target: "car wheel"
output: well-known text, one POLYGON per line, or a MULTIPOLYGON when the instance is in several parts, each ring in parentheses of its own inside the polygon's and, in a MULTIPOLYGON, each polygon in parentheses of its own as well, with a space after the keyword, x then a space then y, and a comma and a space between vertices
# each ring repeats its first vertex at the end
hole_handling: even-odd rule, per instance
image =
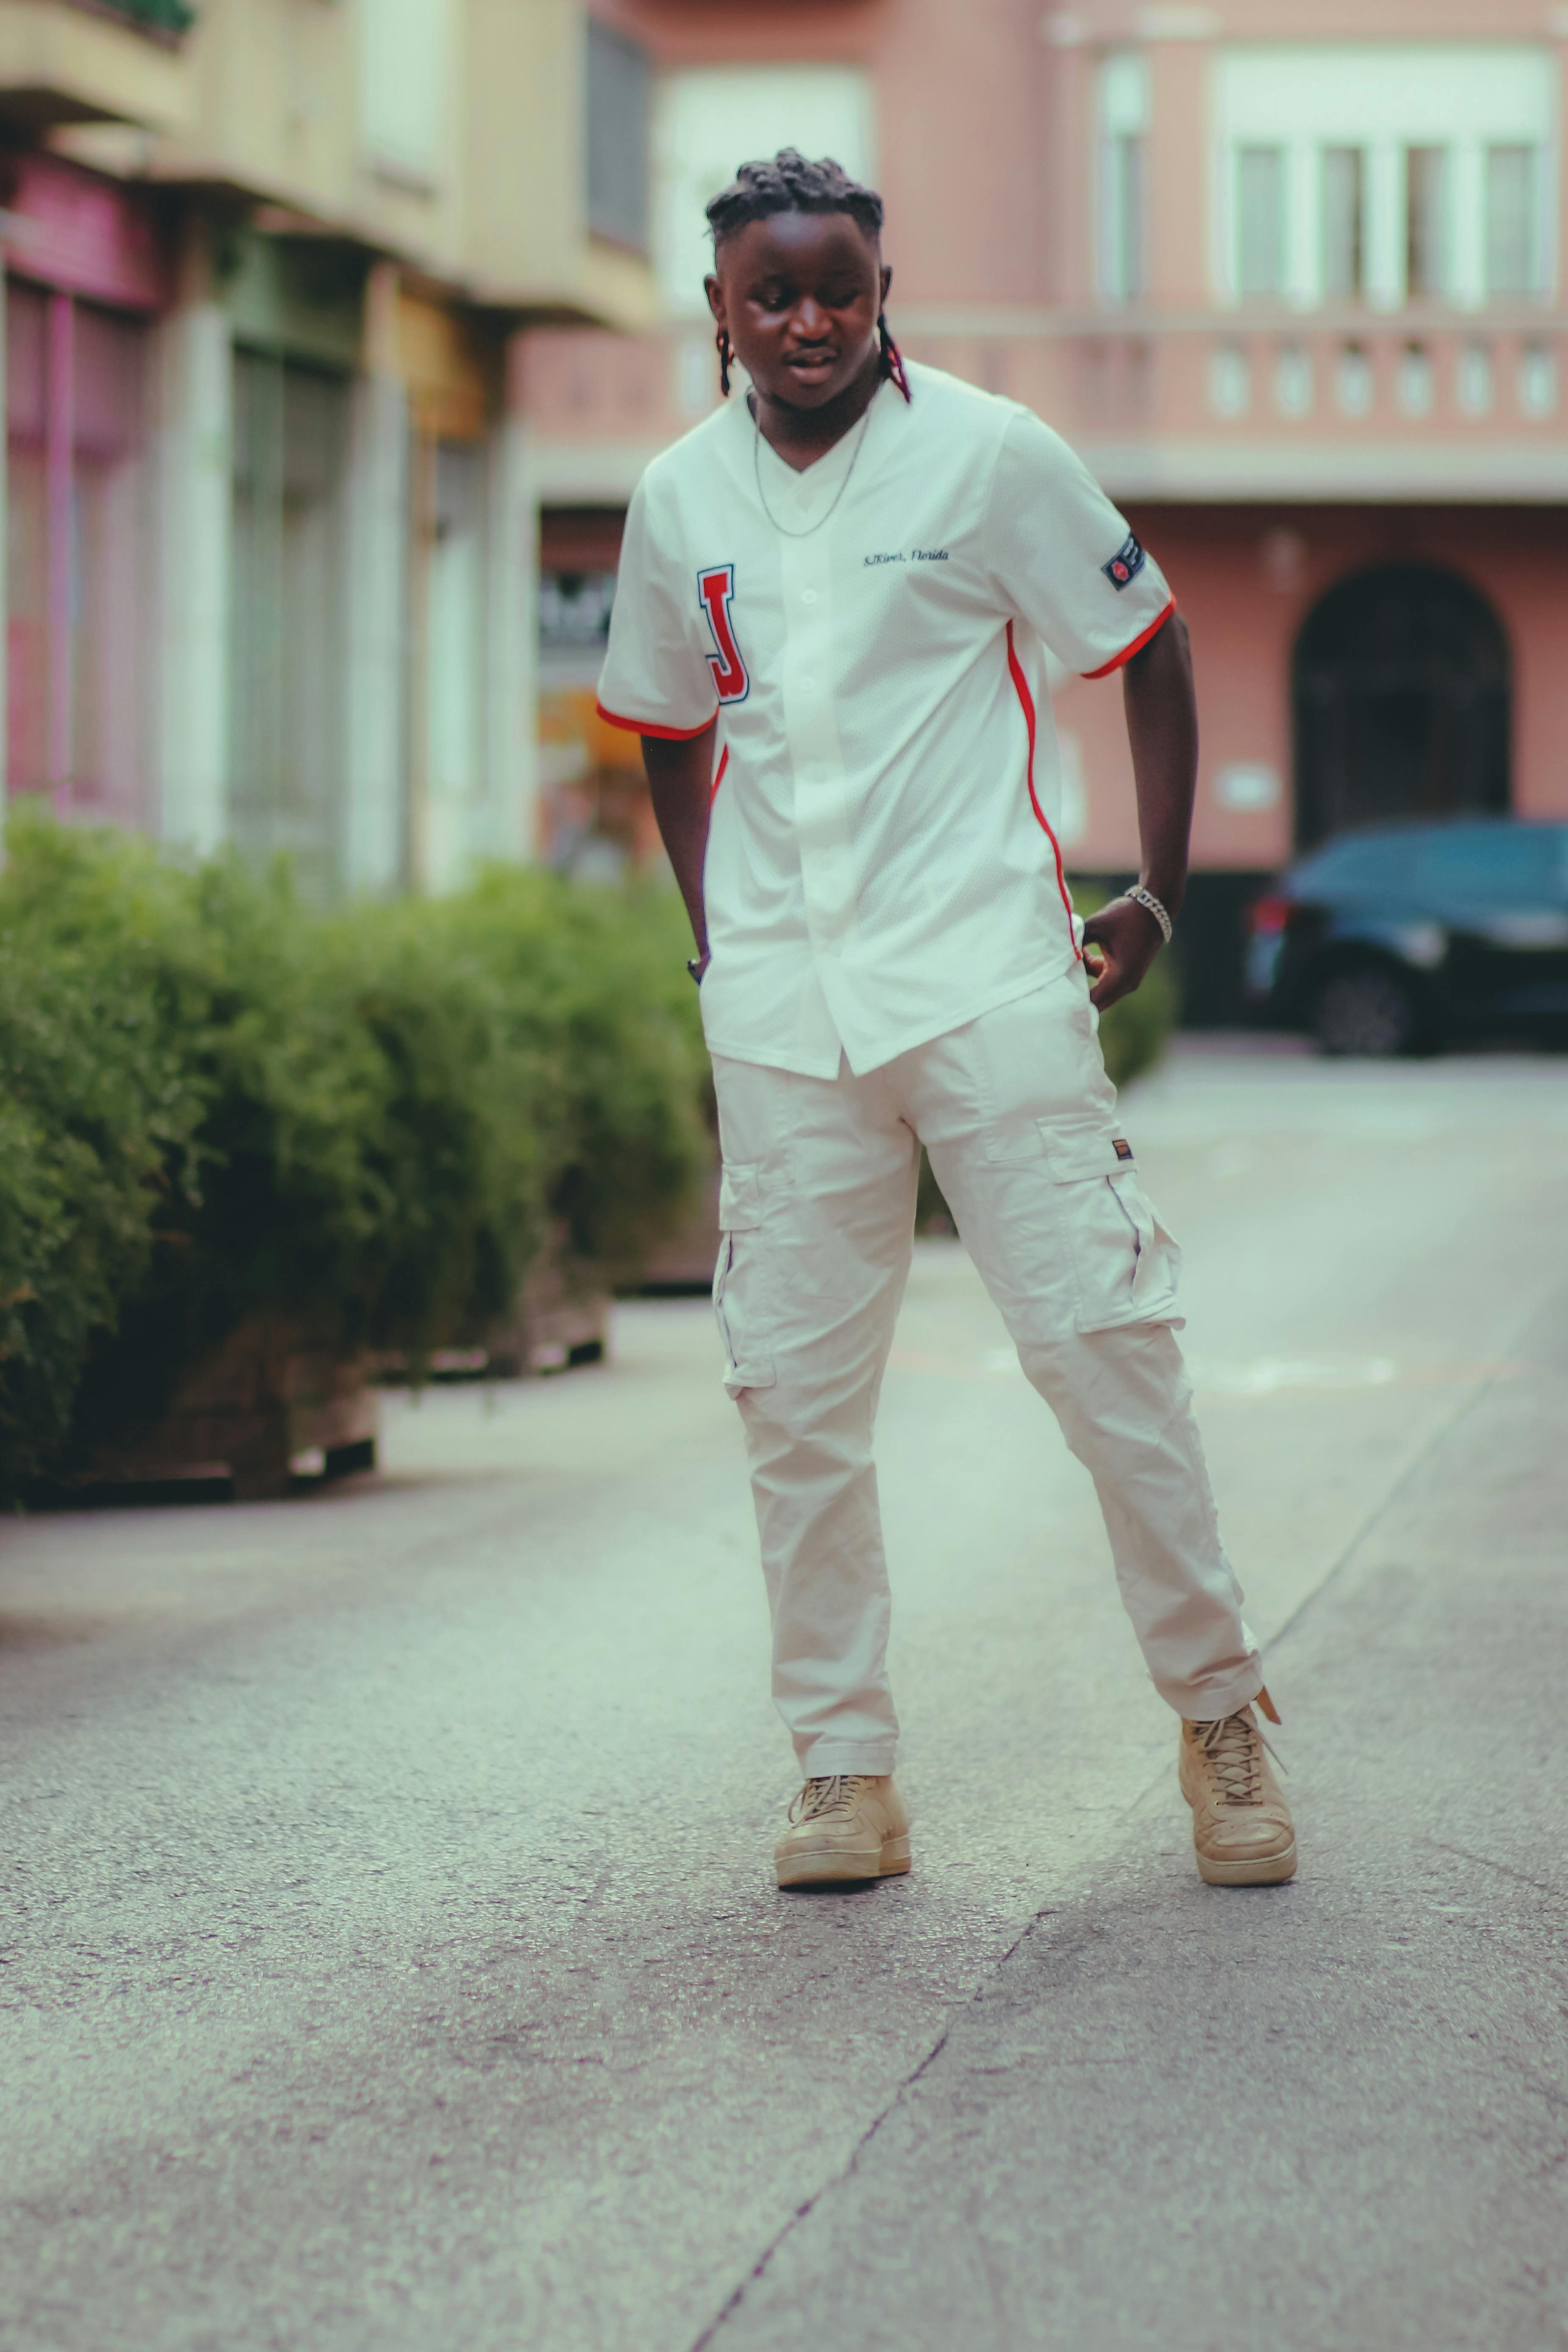
POLYGON ((1422 1016, 1413 990, 1396 971, 1372 963, 1333 974, 1323 983, 1316 998, 1313 1029, 1324 1054, 1339 1056, 1392 1056, 1413 1051, 1419 1041, 1422 1016))

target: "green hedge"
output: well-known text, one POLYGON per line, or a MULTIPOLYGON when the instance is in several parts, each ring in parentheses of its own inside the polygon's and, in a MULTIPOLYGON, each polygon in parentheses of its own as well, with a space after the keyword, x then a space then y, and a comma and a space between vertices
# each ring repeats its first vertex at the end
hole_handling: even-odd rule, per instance
POLYGON ((316 913, 298 903, 282 875, 258 878, 228 857, 186 871, 125 835, 60 828, 37 814, 12 814, 0 909, 0 1495, 59 1465, 255 1307, 280 1308, 329 1344, 425 1349, 474 1339, 513 1306, 526 1268, 552 1229, 612 1278, 626 1276, 679 1214, 703 1159, 703 1055, 679 903, 667 894, 593 890, 531 871, 496 871, 458 898, 316 913))
MULTIPOLYGON (((63 1467, 128 1412, 147 1412, 191 1356, 259 1307, 280 1310, 328 1345, 425 1350, 477 1340, 514 1306, 525 1270, 552 1233, 612 1280, 626 1278, 680 1213, 708 1152, 702 1118, 707 1076, 682 912, 672 893, 595 890, 531 871, 495 870, 460 897, 317 913, 300 904, 280 874, 258 877, 229 857, 187 870, 126 835, 64 828, 26 811, 12 813, 0 890, 0 1497, 63 1467)), ((1121 1085, 1159 1058, 1173 1015, 1173 992, 1163 963, 1100 1026, 1108 1068, 1121 1085)))

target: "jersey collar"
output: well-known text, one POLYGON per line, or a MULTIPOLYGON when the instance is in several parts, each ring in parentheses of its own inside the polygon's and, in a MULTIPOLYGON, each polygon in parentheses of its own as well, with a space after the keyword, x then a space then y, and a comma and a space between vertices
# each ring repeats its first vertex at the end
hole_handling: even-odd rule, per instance
POLYGON ((858 423, 806 469, 791 467, 761 436, 743 395, 733 404, 733 431, 730 437, 730 454, 754 504, 756 500, 756 471, 760 466, 770 508, 790 530, 809 529, 838 493, 859 448, 857 488, 875 468, 903 417, 907 405, 890 381, 884 378, 873 394, 864 419, 864 441, 858 423))

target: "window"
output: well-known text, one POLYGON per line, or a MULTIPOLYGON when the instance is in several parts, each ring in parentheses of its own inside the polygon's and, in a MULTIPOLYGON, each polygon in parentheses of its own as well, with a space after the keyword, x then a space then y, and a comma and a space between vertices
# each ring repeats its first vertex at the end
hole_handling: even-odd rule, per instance
POLYGON ((121 824, 143 824, 149 812, 143 733, 147 639, 143 390, 147 337, 141 323, 13 281, 5 289, 8 524, 7 535, 8 749, 10 789, 58 792, 66 804, 121 824), (68 482, 63 502, 50 498, 47 450, 57 432, 68 450, 68 482))
POLYGON ((1486 289, 1489 298, 1527 296, 1536 290, 1535 244, 1537 161, 1535 149, 1525 145, 1489 146, 1486 159, 1486 289))
POLYGON ((1107 142, 1105 156, 1105 234, 1104 291, 1111 301, 1128 302, 1135 299, 1145 290, 1142 244, 1143 179, 1143 141, 1142 135, 1120 135, 1107 142))
POLYGON ((1322 277, 1324 296, 1331 300, 1359 300, 1364 289, 1364 212, 1365 155, 1360 147, 1332 146, 1322 151, 1322 277))
POLYGON ((462 886, 481 849, 478 823, 485 796, 484 463, 482 449, 474 443, 441 440, 425 448, 420 467, 428 553, 423 579, 426 669, 423 777, 416 777, 416 794, 423 783, 423 881, 438 893, 462 886))
POLYGON ((657 86, 654 142, 655 252, 665 303, 673 315, 708 317, 702 280, 713 264, 704 206, 732 178, 741 161, 772 155, 787 144, 812 157, 832 156, 852 178, 875 184, 875 120, 869 79, 857 67, 811 65, 700 68, 664 75, 657 86))
POLYGON ((642 253, 647 249, 649 225, 649 132, 651 67, 647 53, 637 44, 592 18, 587 26, 586 106, 587 215, 591 232, 642 253))
MULTIPOLYGON (((1261 38, 1221 44, 1209 74, 1216 203, 1209 246, 1217 295, 1226 301, 1265 299, 1276 267, 1284 300, 1300 309, 1364 302, 1392 311, 1405 301, 1479 309, 1489 299, 1544 298, 1554 290, 1559 63, 1545 43, 1488 37, 1461 44, 1377 37, 1370 32, 1358 41, 1281 42, 1261 38)), ((1102 101, 1100 135, 1110 135, 1102 101)))
POLYGON ((1440 146, 1421 146, 1405 150, 1406 252, 1406 291, 1411 299, 1438 299, 1447 293, 1448 279, 1447 229, 1447 152, 1440 146))
POLYGON ((1342 838, 1297 866, 1291 878, 1298 893, 1310 898, 1326 894, 1348 897, 1376 896, 1409 887, 1416 846, 1411 836, 1384 835, 1342 838))
POLYGON ((1137 300, 1146 290, 1144 236, 1145 180, 1145 143, 1149 116, 1148 72, 1142 58, 1125 55, 1109 58, 1102 70, 1100 99, 1100 229, 1101 296, 1110 304, 1137 300))
POLYGON ((1285 247, 1285 155, 1279 146, 1248 146, 1238 151, 1237 176, 1237 283, 1243 299, 1278 299, 1284 291, 1285 247))
POLYGON ((325 898, 337 884, 342 782, 344 515, 350 399, 348 381, 260 353, 237 350, 234 361, 233 500, 230 735, 232 828, 236 841, 255 855, 289 854, 306 890, 325 898))
POLYGON ((606 649, 616 578, 615 571, 577 572, 542 572, 539 591, 540 646, 542 658, 561 657, 580 667, 585 656, 590 677, 596 677, 606 649))
POLYGON ((1561 834, 1553 827, 1498 824, 1490 827, 1461 826, 1422 838, 1415 867, 1419 887, 1439 898, 1537 907, 1556 897, 1561 834))
POLYGON ((441 161, 447 95, 452 0, 361 0, 361 87, 362 138, 371 163, 381 169, 426 187, 436 180, 441 161))

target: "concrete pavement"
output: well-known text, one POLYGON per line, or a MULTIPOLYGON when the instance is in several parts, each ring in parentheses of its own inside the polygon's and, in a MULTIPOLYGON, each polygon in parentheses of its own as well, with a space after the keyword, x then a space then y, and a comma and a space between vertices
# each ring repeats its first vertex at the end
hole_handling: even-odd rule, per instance
POLYGON ((1165 1711, 1142 1685, 1086 1479, 1060 1445, 957 1249, 921 1252, 884 1397, 882 1457, 918 1867, 910 1881, 839 1897, 780 1898, 765 1865, 791 1764, 764 1698, 763 1614, 738 1437, 700 1305, 623 1309, 614 1366, 545 1386, 439 1392, 393 1413, 387 1474, 310 1503, 37 1520, 0 1541, 0 1762, 8 1796, 0 2051, 7 2090, 0 2339, 17 2352, 275 2347, 773 2346, 1184 2347, 1260 2327, 1282 2347, 1568 2345, 1561 1706, 1568 1335, 1568 1076, 1522 1056, 1350 1070, 1252 1047, 1185 1054, 1125 1105, 1154 1192, 1187 1246, 1188 1339, 1229 1538, 1270 1654, 1305 1861, 1289 1890, 1205 1891, 1192 1872, 1165 1711))

